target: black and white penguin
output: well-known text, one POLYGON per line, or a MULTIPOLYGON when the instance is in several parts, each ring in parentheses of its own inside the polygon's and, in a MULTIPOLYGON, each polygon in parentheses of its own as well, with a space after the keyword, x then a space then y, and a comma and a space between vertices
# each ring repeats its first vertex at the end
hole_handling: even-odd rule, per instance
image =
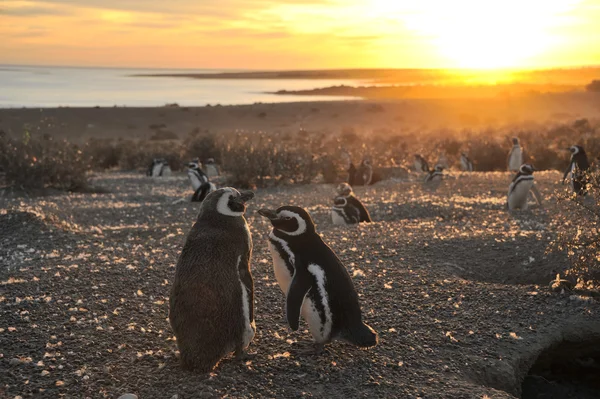
POLYGON ((523 164, 520 168, 518 173, 514 177, 509 187, 507 198, 507 208, 510 210, 518 209, 525 210, 528 208, 528 200, 530 192, 534 184, 534 178, 533 173, 535 169, 531 164, 523 164))
POLYGON ((166 159, 158 158, 154 158, 146 173, 148 176, 155 177, 167 177, 171 176, 171 169, 166 159))
POLYGON ((175 276, 170 295, 169 320, 175 334, 182 367, 209 373, 223 357, 235 351, 237 357, 242 357, 254 336, 255 330, 253 297, 254 289, 250 265, 252 250, 252 239, 244 214, 247 202, 255 195, 251 192, 240 192, 228 186, 209 194, 201 205, 197 220, 190 231, 176 267, 175 276))
POLYGON ((425 158, 423 157, 419 154, 415 154, 414 157, 414 163, 415 171, 420 172, 429 172, 429 165, 425 158))
POLYGON ((269 246, 272 254, 275 276, 286 298, 286 308, 287 322, 294 331, 298 329, 300 314, 304 318, 315 341, 315 350, 320 352, 325 344, 334 339, 340 339, 361 347, 372 347, 378 343, 377 333, 363 322, 358 297, 351 278, 341 261, 316 231, 314 223, 308 212, 302 208, 294 206, 283 206, 275 211, 267 209, 259 209, 259 214, 269 219, 273 226, 269 236, 269 246))
POLYGON ((338 197, 344 197, 347 201, 347 205, 357 209, 359 213, 359 217, 358 222, 373 222, 368 211, 361 201, 354 195, 352 187, 347 183, 341 183, 337 188, 337 193, 338 197))
POLYGON ((373 170, 370 158, 366 158, 362 160, 357 171, 357 174, 360 181, 360 185, 368 185, 373 184, 373 170))
POLYGON ((220 175, 220 173, 217 165, 215 162, 214 158, 208 158, 204 164, 206 175, 210 178, 216 177, 220 175))
POLYGON ((342 225, 344 226, 359 223, 360 214, 359 210, 355 207, 349 204, 347 199, 343 196, 339 196, 334 199, 334 204, 331 211, 332 221, 333 225, 342 225))
POLYGON ((474 168, 473 163, 469 157, 464 153, 461 153, 460 160, 462 170, 465 171, 470 172, 474 171, 474 168))
POLYGON ((429 171, 425 179, 425 183, 433 183, 440 182, 443 178, 444 177, 443 173, 444 167, 441 165, 437 164, 434 169, 429 171))
POLYGON ((507 167, 508 171, 514 172, 518 172, 521 166, 524 162, 524 153, 523 149, 520 145, 519 140, 517 137, 512 138, 513 146, 510 151, 507 160, 507 167))
POLYGON ((587 195, 587 184, 589 180, 588 174, 590 169, 590 164, 586 153, 582 146, 576 145, 567 148, 571 153, 570 162, 563 176, 563 184, 570 173, 570 183, 574 193, 578 195, 587 195))
POLYGON ((194 202, 202 202, 206 197, 210 193, 216 190, 216 186, 210 182, 208 177, 201 168, 198 160, 194 160, 188 164, 188 176, 194 190, 191 201, 194 202))

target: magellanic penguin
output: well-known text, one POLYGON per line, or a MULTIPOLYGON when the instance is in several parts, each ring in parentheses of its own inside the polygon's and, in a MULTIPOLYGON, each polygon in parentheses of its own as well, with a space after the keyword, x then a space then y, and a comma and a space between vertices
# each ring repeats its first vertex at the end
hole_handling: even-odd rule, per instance
POLYGON ((194 160, 188 164, 188 176, 190 179, 194 193, 191 200, 193 202, 202 202, 208 194, 216 190, 216 186, 210 182, 208 177, 201 168, 198 160, 194 160))
POLYGON ((465 171, 470 172, 474 171, 474 168, 473 163, 469 157, 464 153, 461 153, 460 161, 462 170, 465 171))
POLYGON ((427 161, 419 154, 415 154, 414 157, 414 166, 416 171, 419 172, 429 172, 429 165, 427 161))
POLYGON ((513 146, 510 151, 508 156, 507 163, 507 167, 508 171, 514 172, 518 172, 521 166, 524 162, 524 156, 523 149, 520 145, 517 137, 512 138, 513 146))
POLYGON ((252 249, 252 240, 244 214, 247 202, 255 195, 251 192, 240 192, 227 186, 208 195, 201 205, 197 220, 189 233, 176 267, 175 276, 170 296, 169 319, 175 334, 182 367, 203 372, 210 372, 224 356, 235 351, 237 357, 242 357, 255 334, 253 297, 254 289, 250 265, 252 249))
POLYGON ((216 177, 220 175, 219 169, 216 163, 215 162, 214 158, 208 158, 204 164, 206 172, 206 175, 211 178, 216 177))
POLYGON ((523 164, 520 168, 519 172, 515 175, 509 187, 507 198, 507 208, 510 210, 518 209, 525 210, 528 208, 528 200, 530 191, 534 184, 534 178, 533 173, 535 170, 533 166, 529 164, 523 164))
POLYGON ((430 170, 426 177, 424 181, 426 183, 438 183, 442 180, 444 176, 443 173, 444 167, 441 165, 437 164, 433 170, 430 170))
POLYGON ((573 192, 579 195, 587 195, 587 184, 589 180, 590 164, 586 153, 582 146, 574 145, 567 149, 571 152, 570 162, 563 176, 563 184, 570 173, 570 182, 573 192))
POLYGON ((334 225, 344 225, 359 224, 360 213, 358 209, 348 203, 347 197, 339 196, 334 199, 334 204, 331 211, 332 221, 334 225))
POLYGON ((273 228, 269 235, 269 246, 272 254, 275 276, 286 298, 286 308, 287 322, 294 331, 298 330, 300 314, 304 318, 315 341, 316 352, 320 352, 325 344, 334 339, 341 339, 357 346, 366 348, 376 345, 378 341, 377 333, 363 322, 358 297, 351 278, 341 261, 316 231, 312 218, 305 209, 294 206, 283 206, 276 210, 262 209, 258 213, 271 221, 273 228))
POLYGON ((359 212, 359 217, 358 222, 372 222, 369 212, 359 199, 354 195, 352 187, 347 183, 341 183, 337 188, 337 193, 338 197, 344 197, 347 201, 348 206, 356 208, 359 212))

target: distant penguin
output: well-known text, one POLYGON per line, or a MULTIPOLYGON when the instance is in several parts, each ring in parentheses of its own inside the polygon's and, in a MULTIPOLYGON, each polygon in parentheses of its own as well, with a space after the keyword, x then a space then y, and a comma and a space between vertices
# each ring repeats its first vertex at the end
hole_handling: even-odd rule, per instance
POLYGON ((443 166, 444 169, 448 169, 450 165, 449 166, 449 161, 445 152, 441 152, 438 158, 438 160, 436 164, 439 165, 443 166))
POLYGON ((535 170, 533 166, 529 164, 523 164, 520 168, 519 172, 515 175, 509 187, 507 198, 507 208, 510 210, 518 209, 525 210, 528 208, 528 200, 530 191, 534 184, 534 178, 533 173, 535 170))
POLYGON ((437 164, 433 170, 430 170, 425 179, 425 183, 433 183, 440 182, 443 178, 444 177, 443 173, 444 167, 441 165, 437 164))
POLYGON ((371 164, 371 160, 365 157, 362 161, 358 169, 358 177, 360 181, 360 185, 368 185, 372 184, 373 180, 373 169, 371 164))
POLYGON ((338 197, 343 197, 347 200, 348 206, 355 208, 359 211, 359 218, 358 222, 372 222, 369 212, 359 199, 355 197, 352 187, 347 183, 341 183, 337 188, 337 193, 338 197))
POLYGON ((332 221, 333 225, 342 225, 344 226, 359 223, 360 213, 358 209, 348 203, 348 201, 344 196, 339 196, 334 199, 334 204, 331 211, 332 221))
POLYGON ((303 208, 292 206, 283 206, 276 210, 262 209, 258 213, 271 221, 273 228, 269 235, 269 246, 272 254, 275 276, 286 298, 286 308, 287 322, 294 331, 298 330, 300 314, 304 318, 315 341, 315 352, 320 352, 325 344, 334 339, 340 339, 361 347, 372 347, 378 343, 377 333, 363 322, 358 297, 351 278, 343 264, 330 247, 325 244, 316 230, 311 216, 303 208))
POLYGON ((171 177, 172 173, 172 171, 168 163, 168 161, 163 159, 162 162, 162 168, 160 174, 161 177, 171 177))
POLYGON ((429 172, 429 165, 425 158, 423 157, 419 154, 415 154, 414 157, 414 163, 415 171, 420 172, 429 172))
POLYGON ((163 160, 161 159, 154 159, 152 165, 150 175, 152 177, 160 177, 162 173, 162 170, 164 166, 163 160))
POLYGON ((352 162, 350 162, 349 165, 347 172, 348 172, 348 181, 351 185, 355 185, 357 181, 357 177, 358 173, 356 168, 352 162))
POLYGON ((460 161, 462 170, 464 171, 471 172, 474 170, 473 163, 465 153, 461 153, 460 161))
POLYGON ((252 250, 252 240, 244 214, 247 202, 255 195, 251 192, 242 192, 226 187, 209 194, 201 205, 197 220, 189 233, 177 264, 170 297, 169 320, 175 334, 182 367, 186 369, 209 373, 223 357, 235 351, 237 357, 243 356, 255 333, 253 296, 254 288, 250 265, 252 250))
POLYGON ((188 164, 188 176, 194 190, 191 201, 194 202, 202 202, 206 197, 210 193, 216 190, 216 186, 209 181, 208 177, 201 168, 198 160, 194 160, 188 164))
POLYGON ((508 171, 514 172, 518 172, 521 166, 524 162, 524 157, 523 150, 519 143, 519 139, 515 137, 512 139, 513 147, 509 153, 507 161, 507 165, 508 171))
POLYGON ((216 177, 220 175, 218 168, 215 162, 214 158, 208 158, 205 163, 204 166, 206 174, 209 178, 211 178, 216 177))
POLYGON ((159 160, 156 158, 154 158, 151 162, 148 168, 147 167, 146 175, 152 177, 154 176, 154 169, 157 164, 159 160))
POLYGON ((573 192, 579 195, 587 195, 587 184, 589 180, 588 174, 590 170, 590 164, 586 153, 582 146, 574 145, 567 149, 571 152, 570 162, 563 176, 563 184, 570 173, 570 182, 573 192))

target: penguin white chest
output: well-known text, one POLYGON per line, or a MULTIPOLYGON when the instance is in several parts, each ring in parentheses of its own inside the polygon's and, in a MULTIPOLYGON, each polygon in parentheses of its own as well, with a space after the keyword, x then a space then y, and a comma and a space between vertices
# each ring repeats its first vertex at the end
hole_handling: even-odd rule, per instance
POLYGON ((189 171, 188 174, 189 177, 194 191, 198 190, 200 187, 202 183, 201 182, 197 175, 193 171, 189 171))
MULTIPOLYGON (((333 318, 329 301, 329 295, 326 290, 326 278, 324 270, 321 266, 311 263, 308 267, 308 271, 314 277, 316 284, 317 295, 312 296, 320 301, 323 309, 323 315, 318 311, 313 300, 307 295, 304 300, 301 311, 301 313, 308 325, 311 333, 317 343, 323 343, 329 341, 331 337, 333 318)), ((316 288, 314 286, 311 290, 316 288)))
MULTIPOLYGON (((268 246, 272 255, 274 272, 277 281, 281 289, 286 296, 291 283, 292 275, 289 270, 288 266, 276 247, 273 244, 269 239, 268 246)), ((282 240, 283 242, 282 246, 287 246, 286 242, 282 240)), ((288 258, 290 256, 291 250, 288 254, 288 258)), ((293 256, 289 259, 293 259, 293 256)))
POLYGON ((520 147, 514 147, 510 155, 509 164, 509 170, 512 171, 518 171, 523 162, 522 151, 520 147))
POLYGON ((154 165, 152 169, 152 177, 159 177, 161 174, 161 170, 162 172, 163 165, 159 163, 158 163, 154 165))
POLYGON ((346 221, 343 215, 343 210, 341 210, 333 208, 331 212, 332 222, 335 225, 347 225, 346 221))
POLYGON ((516 185, 509 194, 508 199, 508 207, 510 210, 517 209, 521 209, 525 210, 528 206, 527 201, 530 190, 533 185, 534 181, 533 179, 518 181, 516 185))
POLYGON ((243 334, 243 349, 247 348, 252 340, 255 334, 256 329, 254 320, 250 320, 250 309, 252 305, 250 302, 250 298, 248 294, 248 288, 244 284, 241 279, 239 275, 239 265, 241 261, 242 256, 239 256, 237 262, 238 278, 240 283, 242 296, 242 310, 244 331, 243 334))

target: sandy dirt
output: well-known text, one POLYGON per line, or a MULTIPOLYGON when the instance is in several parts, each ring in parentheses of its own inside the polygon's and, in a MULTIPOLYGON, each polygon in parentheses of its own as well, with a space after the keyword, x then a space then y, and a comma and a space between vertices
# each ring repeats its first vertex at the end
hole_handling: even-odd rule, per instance
POLYGON ((14 135, 20 135, 26 130, 32 133, 42 132, 58 138, 67 138, 74 141, 95 138, 132 138, 147 139, 153 136, 158 130, 171 132, 182 140, 192 131, 229 132, 241 129, 248 132, 258 131, 295 133, 300 129, 313 131, 338 133, 345 129, 352 129, 359 133, 384 132, 420 134, 433 130, 462 129, 468 128, 482 129, 510 124, 519 124, 518 129, 523 129, 523 123, 533 121, 554 123, 584 118, 600 117, 600 94, 582 92, 577 93, 542 94, 516 97, 507 95, 492 99, 368 101, 308 102, 227 106, 135 108, 122 107, 94 108, 8 109, 0 109, 0 131, 14 135))
POLYGON ((404 181, 387 181, 356 189, 356 195, 364 201, 376 223, 345 228, 332 225, 329 214, 334 187, 328 184, 259 189, 246 214, 254 240, 253 269, 257 334, 250 347, 251 359, 241 363, 227 357, 211 375, 201 376, 182 371, 178 366, 175 341, 167 319, 169 291, 177 258, 198 211, 198 204, 173 202, 193 194, 184 174, 156 180, 138 174, 112 173, 94 175, 93 183, 111 190, 106 194, 64 194, 40 198, 1 198, 0 224, 0 397, 73 398, 115 398, 130 391, 142 398, 282 397, 373 398, 519 398, 521 381, 542 349, 571 335, 600 333, 598 303, 548 291, 548 281, 569 266, 565 255, 544 253, 554 234, 553 215, 560 210, 552 194, 560 177, 557 172, 539 172, 535 178, 547 201, 547 208, 509 214, 503 209, 509 178, 505 173, 455 173, 436 192, 425 191, 415 175, 404 181), (379 346, 363 351, 336 341, 320 356, 301 355, 297 349, 311 338, 303 321, 298 332, 292 332, 283 319, 284 298, 276 283, 266 243, 269 224, 255 212, 258 208, 297 204, 310 210, 325 241, 334 249, 349 270, 359 293, 365 321, 379 332, 379 346))

